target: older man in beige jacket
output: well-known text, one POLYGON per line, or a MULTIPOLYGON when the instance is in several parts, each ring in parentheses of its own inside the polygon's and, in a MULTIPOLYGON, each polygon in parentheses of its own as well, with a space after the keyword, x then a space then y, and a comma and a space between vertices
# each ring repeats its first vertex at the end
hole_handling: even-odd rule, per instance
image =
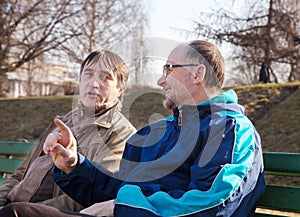
MULTIPOLYGON (((109 170, 114 172, 118 170, 124 147, 126 141, 136 130, 131 124, 120 112, 123 95, 128 77, 128 69, 124 62, 118 55, 106 50, 91 52, 81 65, 79 89, 80 98, 78 104, 74 110, 60 118, 64 123, 68 125, 76 137, 79 144, 78 151, 88 158, 91 162, 96 162, 104 166, 109 170)), ((45 139, 48 135, 56 131, 56 126, 52 123, 39 140, 26 159, 13 176, 0 186, 0 207, 8 203, 18 201, 39 203, 70 211, 80 211, 83 207, 74 201, 60 190, 51 177, 51 170, 53 163, 51 157, 44 155, 42 150, 45 139)))

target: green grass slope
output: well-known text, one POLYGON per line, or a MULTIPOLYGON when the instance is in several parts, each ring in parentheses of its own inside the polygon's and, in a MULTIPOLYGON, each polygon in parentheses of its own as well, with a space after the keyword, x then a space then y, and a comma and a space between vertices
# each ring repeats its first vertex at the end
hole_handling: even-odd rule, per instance
POLYGON ((256 122, 256 126, 260 133, 262 141, 264 151, 268 151, 291 152, 300 153, 300 96, 300 88, 298 88, 292 95, 285 100, 269 111, 260 119, 256 122))
MULTIPOLYGON (((254 123, 261 135, 263 144, 263 151, 277 151, 300 152, 299 148, 300 144, 299 123, 299 91, 300 82, 297 83, 277 84, 260 85, 240 87, 233 88, 237 91, 240 104, 244 105, 248 116, 254 123)), ((75 101, 72 96, 65 97, 48 97, 12 99, 0 99, 0 121, 1 125, 0 132, 0 140, 9 141, 22 139, 26 139, 31 141, 36 140, 53 119, 56 115, 63 115, 70 111, 75 101)), ((171 113, 163 108, 162 104, 164 96, 161 90, 145 87, 141 88, 134 88, 130 90, 125 94, 122 112, 133 124, 138 129, 157 120, 170 115, 171 113)))
POLYGON ((32 140, 36 140, 47 127, 52 120, 58 115, 62 115, 71 110, 72 107, 73 97, 37 97, 33 98, 9 99, 0 99, 0 121, 1 125, 0 132, 0 140, 5 141, 12 141, 22 139, 32 140))

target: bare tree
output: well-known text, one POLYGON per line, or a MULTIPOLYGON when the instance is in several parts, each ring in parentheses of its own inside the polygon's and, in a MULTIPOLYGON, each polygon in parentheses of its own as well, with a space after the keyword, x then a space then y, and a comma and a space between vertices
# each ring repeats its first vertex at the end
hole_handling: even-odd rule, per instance
POLYGON ((1 3, 1 10, 0 49, 0 73, 2 74, 8 71, 13 71, 17 68, 21 67, 26 63, 45 53, 58 48, 62 44, 74 37, 76 37, 76 34, 72 33, 62 25, 62 22, 69 19, 81 10, 78 8, 70 13, 69 9, 74 7, 73 1, 61 0, 26 0, 28 1, 9 0, 1 3))
POLYGON ((278 82, 278 76, 283 77, 284 74, 290 74, 286 76, 286 80, 299 80, 299 67, 296 67, 299 60, 299 46, 295 43, 295 39, 299 38, 299 25, 300 27, 299 4, 297 1, 287 0, 265 0, 261 1, 253 0, 247 0, 247 9, 243 13, 238 15, 228 10, 222 8, 207 14, 200 14, 199 19, 194 21, 196 34, 220 43, 226 42, 236 46, 232 53, 232 57, 237 63, 236 68, 243 77, 243 83, 257 83, 260 79, 259 73, 266 69, 267 82, 271 81, 278 82), (290 66, 287 72, 282 65, 290 66))
POLYGON ((64 25, 73 32, 78 35, 62 45, 63 49, 71 60, 77 63, 81 63, 83 56, 92 51, 99 48, 111 49, 117 45, 120 46, 124 42, 136 37, 136 32, 140 31, 140 25, 147 22, 146 14, 143 8, 143 1, 135 0, 76 0, 80 9, 79 13, 70 20, 64 22, 64 25))
POLYGON ((31 69, 31 62, 51 51, 59 48, 59 46, 67 41, 71 38, 77 36, 66 29, 62 24, 63 21, 71 18, 79 12, 79 8, 76 10, 69 10, 75 6, 72 0, 9 0, 7 1, 1 1, 0 30, 0 80, 1 78, 0 92, 5 91, 8 87, 5 77, 7 72, 14 71, 21 68, 23 72, 28 72, 28 78, 27 91, 29 95, 32 89, 31 85, 34 74, 35 73, 27 71, 31 69))
MULTIPOLYGON (((31 62, 36 62, 41 60, 49 63, 58 62, 63 58, 76 64, 80 63, 86 54, 91 51, 102 47, 108 49, 127 40, 134 37, 140 26, 142 21, 147 22, 146 14, 142 7, 145 2, 137 0, 64 0, 1 0, 0 31, 0 77, 5 75, 6 72, 13 71, 20 68, 27 71, 31 69, 31 62)), ((35 75, 31 72, 29 72, 31 78, 35 75)))
POLYGON ((136 28, 136 30, 132 36, 133 36, 133 38, 132 42, 127 49, 130 50, 131 60, 130 62, 131 70, 134 71, 134 77, 135 83, 142 83, 142 80, 143 76, 146 72, 147 67, 145 66, 151 61, 145 56, 147 56, 148 50, 145 44, 144 31, 145 28, 147 28, 147 20, 144 15, 143 17, 142 17, 137 18, 139 19, 138 25, 136 28))

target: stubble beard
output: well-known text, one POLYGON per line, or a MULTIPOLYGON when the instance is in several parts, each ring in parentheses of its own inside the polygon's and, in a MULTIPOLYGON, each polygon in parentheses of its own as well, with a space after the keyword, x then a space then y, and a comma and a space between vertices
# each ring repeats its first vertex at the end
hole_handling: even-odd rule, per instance
POLYGON ((169 98, 167 98, 163 101, 163 105, 166 109, 170 110, 173 110, 176 106, 175 102, 169 98))

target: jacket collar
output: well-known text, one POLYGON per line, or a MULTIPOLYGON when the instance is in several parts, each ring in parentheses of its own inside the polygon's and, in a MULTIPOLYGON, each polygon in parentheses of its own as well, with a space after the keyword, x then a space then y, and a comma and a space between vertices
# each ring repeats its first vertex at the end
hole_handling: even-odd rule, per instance
POLYGON ((217 112, 224 111, 233 111, 238 112, 244 114, 245 110, 243 106, 237 104, 238 100, 238 96, 234 90, 229 90, 217 96, 212 98, 209 100, 196 105, 184 105, 173 109, 173 115, 175 122, 179 125, 181 125, 183 121, 185 121, 191 119, 195 119, 195 117, 197 117, 196 119, 198 119, 217 112))
POLYGON ((78 127, 80 123, 82 125, 85 121, 87 125, 95 125, 100 127, 109 128, 111 127, 114 115, 115 112, 119 111, 120 105, 121 104, 119 100, 117 100, 111 103, 107 103, 99 107, 95 110, 95 109, 91 110, 83 106, 81 102, 79 101, 77 107, 62 118, 65 123, 70 127, 74 129, 78 127))
POLYGON ((119 111, 119 106, 120 102, 119 100, 109 105, 105 106, 105 110, 103 109, 102 111, 94 122, 93 124, 97 125, 98 126, 106 128, 110 128, 112 125, 114 114, 119 111))

